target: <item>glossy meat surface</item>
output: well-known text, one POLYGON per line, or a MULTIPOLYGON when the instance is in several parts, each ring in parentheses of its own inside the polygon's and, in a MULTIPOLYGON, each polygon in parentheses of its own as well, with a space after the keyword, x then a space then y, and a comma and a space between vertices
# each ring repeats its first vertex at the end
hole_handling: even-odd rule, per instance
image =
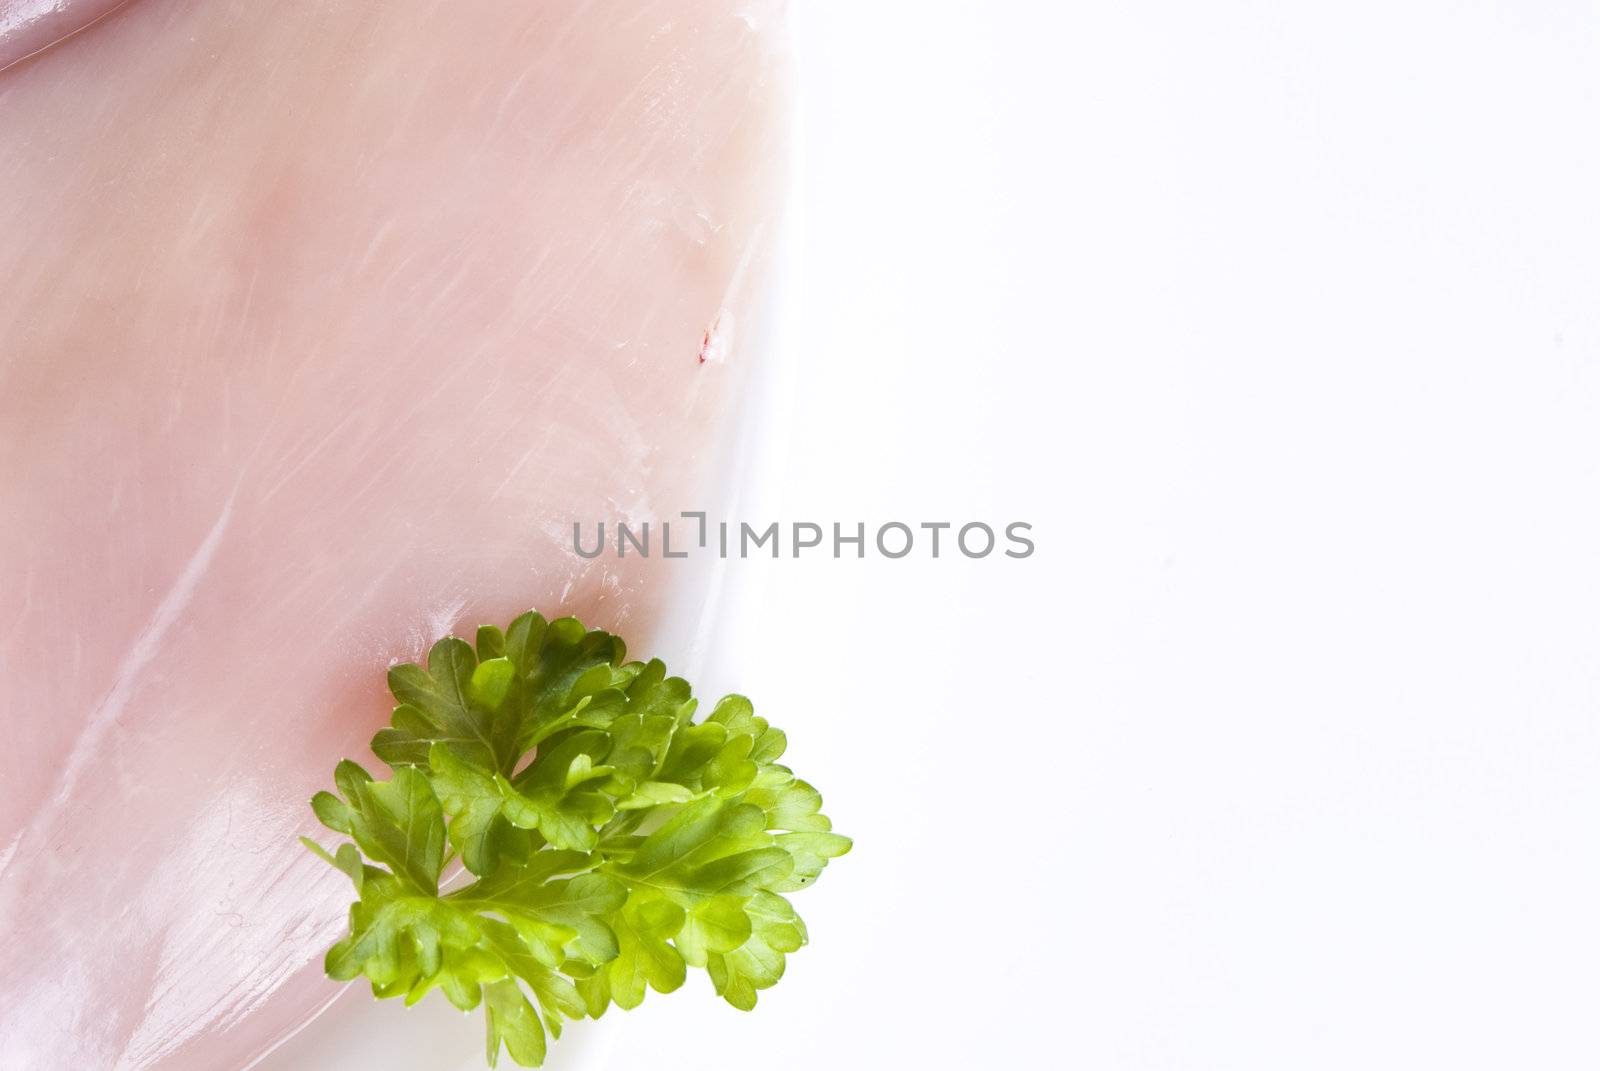
POLYGON ((322 949, 343 927, 344 881, 294 843, 311 826, 305 800, 388 716, 383 670, 455 626, 504 619, 532 605, 622 631, 641 650, 674 577, 670 562, 575 557, 571 522, 671 514, 711 495, 779 202, 784 127, 780 10, 712 0, 651 4, 554 2, 139 0, 0 79, 0 704, 8 725, 0 784, 0 1067, 228 1068, 247 1064, 334 995, 319 966, 322 949), (713 323, 719 360, 699 359, 713 323))

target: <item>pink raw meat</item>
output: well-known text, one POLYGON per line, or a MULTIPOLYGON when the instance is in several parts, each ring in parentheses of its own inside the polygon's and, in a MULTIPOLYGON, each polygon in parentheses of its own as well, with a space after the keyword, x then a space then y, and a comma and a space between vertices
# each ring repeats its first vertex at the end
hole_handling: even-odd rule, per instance
POLYGON ((677 562, 576 558, 570 523, 696 509, 730 415, 753 291, 774 225, 784 164, 780 10, 731 0, 620 2, 477 0, 138 0, 66 42, 0 73, 0 694, 7 728, 0 778, 0 1068, 221 1068, 244 1065, 331 997, 320 953, 344 926, 345 880, 294 843, 313 828, 306 801, 388 716, 383 670, 456 625, 503 621, 530 605, 621 630, 642 649, 677 562))
POLYGON ((82 31, 122 5, 128 0, 0 0, 0 70, 35 54, 75 33, 82 31))

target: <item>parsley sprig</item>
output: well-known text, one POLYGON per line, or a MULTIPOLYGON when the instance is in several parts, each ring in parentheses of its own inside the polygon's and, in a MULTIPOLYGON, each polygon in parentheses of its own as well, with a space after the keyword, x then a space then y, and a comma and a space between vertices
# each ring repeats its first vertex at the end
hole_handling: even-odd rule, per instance
POLYGON ((399 704, 371 748, 393 771, 386 782, 347 759, 334 770, 336 793, 318 792, 311 804, 320 822, 351 839, 332 852, 307 839, 306 845, 350 877, 359 897, 350 907, 349 934, 328 951, 324 967, 334 980, 368 979, 378 998, 403 997, 409 1006, 437 987, 459 1009, 486 1008, 488 1063, 496 1064, 502 1045, 520 1066, 539 1066, 564 1020, 599 1016, 611 1005, 633 1009, 651 988, 667 993, 684 984, 688 967, 706 969, 718 995, 745 1011, 784 973, 785 957, 806 942, 806 928, 784 895, 806 886, 852 842, 832 831, 817 791, 779 763, 787 741, 740 696, 726 696, 701 723, 687 682, 667 675, 661 661, 626 662, 623 641, 569 617, 551 621, 529 611, 503 630, 485 625, 472 645, 451 636, 432 646, 425 668, 410 663, 391 668, 388 684, 399 704), (457 857, 474 881, 444 892, 440 878, 457 857))

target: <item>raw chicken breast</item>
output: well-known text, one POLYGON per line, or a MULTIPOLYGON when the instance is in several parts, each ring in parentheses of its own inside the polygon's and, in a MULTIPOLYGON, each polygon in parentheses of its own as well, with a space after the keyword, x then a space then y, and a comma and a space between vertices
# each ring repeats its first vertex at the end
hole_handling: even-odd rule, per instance
POLYGON ((782 178, 781 11, 741 0, 601 3, 505 0, 138 0, 69 40, 0 74, 0 699, 7 725, 0 778, 0 1068, 232 1068, 247 1064, 333 997, 320 954, 344 927, 347 882, 295 842, 314 829, 306 799, 388 719, 383 671, 455 626, 505 620, 530 605, 622 632, 642 654, 678 561, 575 557, 571 524, 701 508, 730 412, 782 178))
POLYGON ((0 0, 0 70, 39 52, 75 33, 81 32, 123 4, 127 0, 0 0))

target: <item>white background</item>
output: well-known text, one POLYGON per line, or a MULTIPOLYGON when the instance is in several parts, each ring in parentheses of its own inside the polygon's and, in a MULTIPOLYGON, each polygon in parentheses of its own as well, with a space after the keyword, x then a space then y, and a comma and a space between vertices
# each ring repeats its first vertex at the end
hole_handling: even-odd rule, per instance
POLYGON ((736 569, 708 687, 744 689, 791 732, 793 765, 816 780, 857 849, 796 900, 814 931, 783 984, 748 1018, 679 994, 628 1021, 614 1067, 1594 1068, 1600 1065, 1600 316, 1600 8, 1576 3, 855 3, 797 4, 802 94, 799 308, 750 514, 820 520, 1031 520, 1040 546, 1031 560, 786 561, 736 569))
POLYGON ((823 1068, 1593 1068, 1600 1065, 1600 626, 1600 151, 1600 10, 1586 3, 928 3, 810 0, 796 5, 801 147, 786 318, 754 409, 740 512, 759 520, 1032 522, 1039 550, 1031 559, 732 562, 714 605, 686 590, 684 615, 713 622, 695 650, 671 651, 707 694, 739 689, 790 734, 792 765, 817 784, 856 849, 796 900, 814 938, 752 1016, 721 1006, 703 978, 632 1013, 574 1027, 546 1066, 781 1071, 823 1068))

